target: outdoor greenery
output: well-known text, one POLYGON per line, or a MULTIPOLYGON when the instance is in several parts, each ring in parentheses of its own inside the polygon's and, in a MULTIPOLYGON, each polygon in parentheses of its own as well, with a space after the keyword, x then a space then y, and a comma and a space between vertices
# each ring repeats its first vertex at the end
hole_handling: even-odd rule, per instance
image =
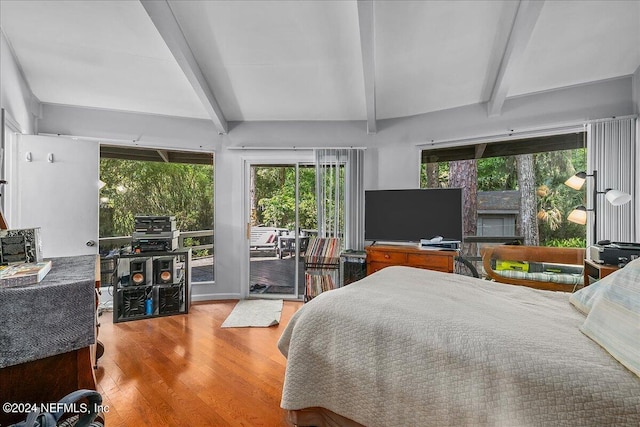
MULTIPOLYGON (((255 166, 256 177, 255 182, 255 198, 257 206, 253 225, 262 225, 286 228, 292 231, 295 227, 295 166, 255 166)), ((301 229, 315 229, 317 225, 317 211, 315 189, 315 167, 299 167, 299 221, 301 229)))
MULTIPOLYGON (((101 159, 101 179, 105 184, 100 193, 100 237, 126 236, 133 233, 135 215, 175 215, 178 229, 184 231, 213 229, 213 166, 109 159, 101 159)), ((585 227, 568 222, 565 218, 574 207, 584 203, 584 191, 574 191, 562 183, 577 171, 586 169, 585 149, 578 149, 534 154, 534 162, 538 227, 541 245, 585 247, 585 227)), ((252 172, 254 188, 252 219, 253 225, 264 225, 295 229, 295 166, 256 166, 252 172)), ((518 190, 518 179, 515 157, 495 157, 476 160, 478 191, 518 190)), ((299 166, 299 226, 304 229, 316 229, 317 223, 315 168, 299 166)), ((446 187, 449 181, 449 162, 437 163, 437 186, 446 187)), ((426 187, 426 165, 422 164, 421 185, 426 187)), ((205 244, 210 242, 195 240, 191 244, 205 244)))
MULTIPOLYGON (((139 215, 171 215, 176 217, 177 229, 184 231, 203 230, 213 230, 213 166, 110 159, 103 158, 100 162, 100 178, 105 184, 100 193, 100 210, 99 237, 130 236, 134 229, 134 216, 139 215)), ((205 244, 209 242, 194 241, 190 244, 205 244)))
MULTIPOLYGON (((584 204, 585 191, 576 191, 564 185, 564 181, 576 172, 586 170, 586 156, 585 149, 574 149, 534 154, 535 184, 538 210, 537 214, 540 245, 549 246, 586 247, 586 231, 584 226, 571 223, 565 220, 569 213, 575 206, 584 204)), ((478 191, 518 190, 518 182, 516 160, 515 156, 478 159, 476 162, 477 170, 478 191)), ((437 164, 438 187, 447 187, 449 180, 449 162, 442 162, 437 164)), ((421 186, 426 188, 426 165, 422 164, 421 186)))

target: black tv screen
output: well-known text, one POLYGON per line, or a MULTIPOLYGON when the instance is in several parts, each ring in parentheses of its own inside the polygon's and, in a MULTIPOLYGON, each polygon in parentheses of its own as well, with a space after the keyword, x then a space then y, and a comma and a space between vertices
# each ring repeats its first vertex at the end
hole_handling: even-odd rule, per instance
POLYGON ((365 191, 365 240, 374 241, 397 241, 416 242, 422 239, 430 239, 436 236, 441 236, 445 239, 462 241, 463 234, 462 205, 462 188, 447 188, 444 189, 373 190, 365 191))

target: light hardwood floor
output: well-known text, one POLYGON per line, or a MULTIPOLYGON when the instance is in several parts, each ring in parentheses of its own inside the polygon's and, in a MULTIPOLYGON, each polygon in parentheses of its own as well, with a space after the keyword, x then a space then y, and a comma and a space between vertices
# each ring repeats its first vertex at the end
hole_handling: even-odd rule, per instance
POLYGON ((111 427, 153 425, 162 426, 286 426, 285 415, 280 405, 286 360, 277 349, 277 342, 288 321, 303 303, 285 301, 280 326, 265 328, 219 328, 237 301, 222 301, 192 305, 188 315, 179 315, 113 324, 110 311, 99 317, 101 325, 99 335, 106 351, 99 361, 96 373, 98 389, 110 411, 106 414, 106 426, 111 427))

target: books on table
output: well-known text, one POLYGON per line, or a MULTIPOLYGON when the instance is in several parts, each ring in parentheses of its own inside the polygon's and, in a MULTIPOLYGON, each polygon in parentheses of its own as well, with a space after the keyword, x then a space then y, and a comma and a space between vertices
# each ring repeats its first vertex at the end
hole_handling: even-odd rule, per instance
POLYGON ((0 266, 0 288, 29 285, 39 283, 51 269, 52 264, 51 260, 47 261, 32 263, 22 263, 4 266, 0 266))

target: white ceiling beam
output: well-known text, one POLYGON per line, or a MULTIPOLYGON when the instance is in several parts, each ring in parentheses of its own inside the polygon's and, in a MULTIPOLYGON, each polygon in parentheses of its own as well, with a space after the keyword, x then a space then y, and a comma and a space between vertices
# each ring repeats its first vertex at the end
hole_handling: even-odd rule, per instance
POLYGON ((511 85, 517 73, 528 44, 544 4, 544 0, 521 0, 519 4, 493 88, 492 93, 487 105, 488 117, 494 117, 499 116, 502 112, 502 108, 508 94, 511 85))
POLYGON ((169 154, 167 150, 156 150, 158 154, 162 159, 165 163, 169 163, 169 154))
POLYGON ((188 80, 220 134, 228 134, 228 124, 193 54, 167 0, 139 0, 160 34, 188 80))
POLYGON ((374 5, 372 0, 357 0, 358 9, 359 29, 363 67, 365 96, 367 115, 367 134, 373 134, 377 132, 376 115, 375 82, 375 49, 374 26, 374 5))

